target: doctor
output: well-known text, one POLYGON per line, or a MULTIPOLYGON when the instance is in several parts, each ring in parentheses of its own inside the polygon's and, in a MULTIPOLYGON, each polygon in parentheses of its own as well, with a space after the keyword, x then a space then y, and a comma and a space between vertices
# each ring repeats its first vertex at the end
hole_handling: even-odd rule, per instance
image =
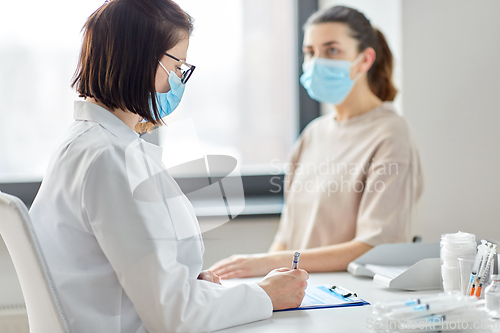
POLYGON ((40 189, 30 211, 36 231, 66 317, 75 333, 100 333, 192 332, 211 331, 270 317, 273 310, 297 307, 301 303, 309 274, 302 270, 276 269, 256 284, 243 284, 229 288, 221 286, 218 276, 208 271, 201 272, 204 247, 193 208, 161 163, 161 149, 142 140, 134 130, 146 130, 160 124, 162 118, 174 110, 180 102, 186 84, 195 67, 185 62, 192 25, 191 18, 171 0, 115 0, 105 4, 90 16, 84 27, 84 39, 78 67, 73 85, 86 101, 75 102, 75 120, 54 152, 40 189))

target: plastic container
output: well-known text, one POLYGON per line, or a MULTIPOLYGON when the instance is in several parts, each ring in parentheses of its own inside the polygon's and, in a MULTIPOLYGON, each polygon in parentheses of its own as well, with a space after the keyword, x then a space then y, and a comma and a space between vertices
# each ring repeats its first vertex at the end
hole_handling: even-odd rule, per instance
POLYGON ((466 295, 467 293, 470 279, 473 265, 475 260, 466 258, 458 258, 459 263, 460 283, 460 288, 462 295, 466 295))
POLYGON ((450 234, 442 234, 440 243, 441 247, 440 253, 441 263, 441 269, 444 291, 461 290, 460 271, 458 258, 462 258, 466 260, 474 260, 476 253, 476 239, 474 234, 467 233, 458 231, 458 233, 450 234))

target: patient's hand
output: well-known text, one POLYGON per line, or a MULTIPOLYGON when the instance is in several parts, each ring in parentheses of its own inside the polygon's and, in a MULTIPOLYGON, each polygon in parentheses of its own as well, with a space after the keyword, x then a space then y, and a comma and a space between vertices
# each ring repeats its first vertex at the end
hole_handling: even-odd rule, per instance
POLYGON ((242 255, 234 255, 228 258, 222 260, 213 265, 209 270, 220 276, 221 279, 242 278, 258 276, 263 276, 265 275, 275 268, 284 266, 291 262, 291 256, 284 253, 266 253, 262 254, 242 255))
POLYGON ((198 279, 199 279, 211 282, 218 284, 221 284, 220 280, 222 279, 216 274, 209 270, 203 270, 205 271, 201 271, 198 277, 198 279))

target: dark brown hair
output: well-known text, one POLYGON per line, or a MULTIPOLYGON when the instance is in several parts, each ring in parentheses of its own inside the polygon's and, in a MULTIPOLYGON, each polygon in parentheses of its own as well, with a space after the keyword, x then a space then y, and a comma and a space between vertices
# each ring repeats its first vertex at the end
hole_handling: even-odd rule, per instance
POLYGON ((372 27, 369 20, 363 14, 356 10, 345 6, 334 6, 324 10, 316 12, 309 18, 304 26, 304 29, 312 25, 331 22, 336 22, 345 23, 350 29, 351 37, 358 41, 358 52, 363 52, 367 47, 372 47, 376 53, 376 59, 372 66, 368 72, 368 81, 371 91, 383 101, 393 101, 397 93, 397 89, 394 86, 392 81, 393 61, 393 57, 386 40, 383 34, 377 29, 372 27))
POLYGON ((190 35, 193 29, 192 18, 186 13, 174 2, 170 0, 114 0, 104 4, 89 17, 82 30, 84 31, 83 44, 77 69, 71 86, 75 87, 81 97, 93 97, 111 109, 123 109, 139 115, 149 122, 136 127, 138 132, 148 131, 160 123, 160 116, 156 98, 155 79, 158 63, 166 51, 175 46, 183 36, 182 32, 190 35))

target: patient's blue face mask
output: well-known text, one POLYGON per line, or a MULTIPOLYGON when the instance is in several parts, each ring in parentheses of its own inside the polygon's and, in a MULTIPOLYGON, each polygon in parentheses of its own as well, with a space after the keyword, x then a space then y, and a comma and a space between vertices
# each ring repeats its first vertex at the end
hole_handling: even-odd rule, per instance
POLYGON ((346 60, 342 60, 321 58, 314 58, 303 64, 303 73, 300 79, 301 84, 306 90, 311 98, 319 102, 338 105, 343 102, 350 92, 354 84, 361 74, 360 72, 354 79, 350 79, 350 70, 361 58, 361 53, 352 63, 346 60))
MULTIPOLYGON (((156 92, 156 98, 159 106, 160 118, 163 118, 172 113, 176 109, 180 102, 182 98, 185 88, 185 84, 182 83, 180 78, 176 75, 174 71, 168 71, 161 62, 159 62, 160 66, 166 71, 169 76, 169 81, 170 89, 167 93, 162 93, 156 92)), ((142 122, 147 122, 144 118, 142 122)))

